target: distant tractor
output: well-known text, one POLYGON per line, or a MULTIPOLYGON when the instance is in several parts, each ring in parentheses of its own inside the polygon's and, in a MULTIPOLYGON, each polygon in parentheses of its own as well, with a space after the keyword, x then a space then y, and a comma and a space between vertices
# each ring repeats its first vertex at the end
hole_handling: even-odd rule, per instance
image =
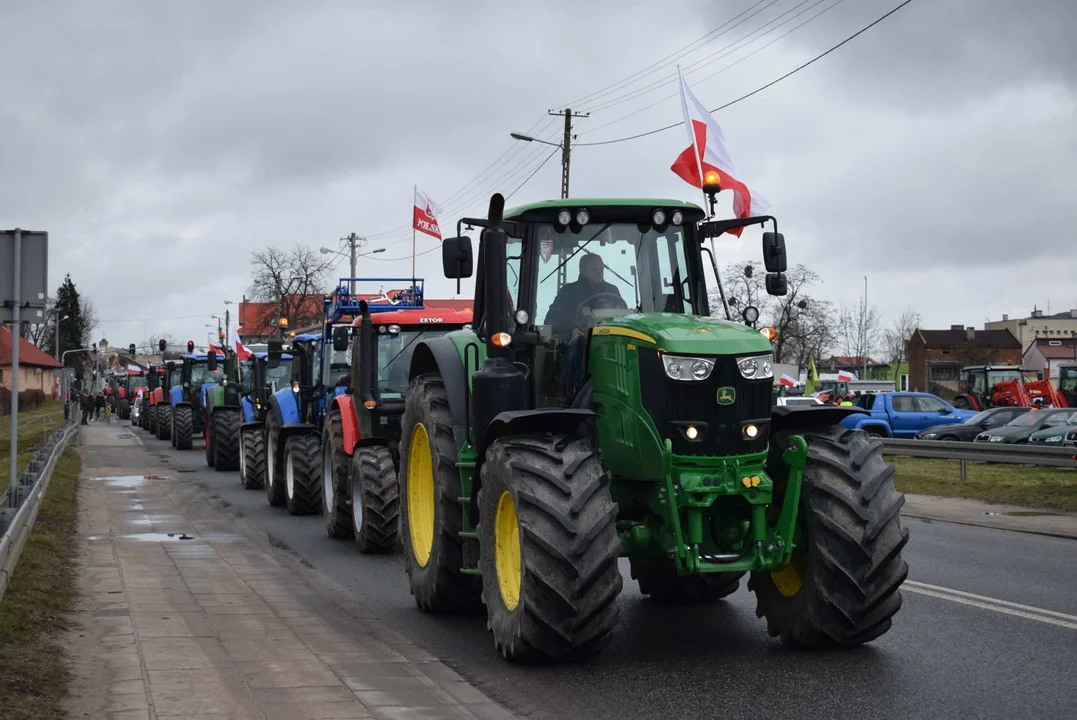
POLYGON ((131 418, 131 409, 136 400, 146 395, 147 379, 143 370, 139 368, 133 371, 129 368, 126 375, 123 379, 117 413, 121 420, 127 420, 131 418))
POLYGON ((1067 406, 1073 408, 1077 408, 1077 362, 1061 364, 1058 368, 1058 386, 1057 390, 1067 402, 1067 406))
POLYGON ((959 409, 984 410, 993 407, 1071 407, 1065 395, 1057 391, 1048 380, 1027 380, 1024 369, 1018 366, 1002 366, 970 366, 962 368, 961 394, 956 396, 952 404, 959 409))
POLYGON ((173 414, 171 400, 174 388, 179 388, 182 393, 182 366, 170 361, 165 363, 163 380, 160 387, 154 390, 151 396, 151 400, 156 410, 156 437, 161 440, 172 440, 172 424, 173 414))
POLYGON ((144 376, 146 383, 142 397, 142 408, 139 418, 139 426, 150 433, 155 432, 156 424, 155 418, 156 408, 153 402, 154 391, 160 386, 164 375, 164 368, 158 365, 152 364, 147 366, 144 376))
POLYGON ((338 327, 334 329, 333 346, 335 351, 347 349, 351 330, 351 361, 350 392, 334 396, 323 430, 322 441, 323 512, 327 533, 334 538, 354 538, 360 553, 389 552, 397 546, 399 501, 396 475, 399 458, 400 419, 404 411, 409 369, 413 352, 420 342, 443 336, 450 332, 471 327, 471 311, 387 308, 380 304, 375 313, 365 301, 359 301, 359 315, 352 328, 338 327))
MULTIPOLYGON (((813 647, 859 645, 887 633, 902 601, 899 589, 908 574, 901 552, 909 537, 898 512, 903 504, 878 440, 839 424, 857 408, 772 406, 773 350, 762 332, 711 316, 703 260, 708 240, 740 226, 774 223, 762 239, 767 291, 776 296, 787 292, 785 243, 772 216, 709 221, 699 206, 674 200, 570 199, 533 203, 505 213, 502 195, 493 196, 487 219, 464 219, 460 223, 482 228, 476 273, 473 328, 418 342, 412 355, 400 446, 401 539, 411 591, 419 608, 430 613, 466 612, 484 604, 496 651, 509 660, 564 660, 594 655, 608 645, 617 622, 623 581, 618 557, 627 557, 640 592, 663 604, 713 601, 733 594, 745 574, 769 633, 789 644, 813 647)), ((471 277, 473 266, 471 238, 457 236, 442 243, 444 271, 449 278, 471 277)), ((718 173, 709 174, 705 189, 713 202, 718 173)))
POLYGON ((240 461, 240 481, 246 489, 260 489, 264 488, 266 459, 265 444, 265 419, 268 408, 268 398, 279 389, 290 385, 292 356, 283 355, 274 361, 269 360, 268 353, 262 352, 240 363, 244 373, 242 382, 244 394, 241 403, 243 410, 243 424, 241 428, 240 461))
MULTIPOLYGON (((207 465, 219 471, 239 470, 240 464, 241 429, 243 421, 241 402, 242 389, 239 365, 233 353, 224 350, 223 369, 219 383, 203 381, 201 391, 202 424, 207 465)), ((218 371, 217 353, 208 351, 206 367, 207 380, 218 371)))
POLYGON ((194 353, 194 343, 188 342, 188 354, 181 356, 179 384, 171 387, 169 391, 169 401, 171 409, 171 428, 170 437, 173 447, 179 450, 188 450, 192 448, 194 436, 204 433, 205 416, 203 411, 205 399, 204 393, 210 386, 220 384, 219 379, 223 373, 217 366, 217 362, 223 362, 225 355, 215 352, 200 355, 194 353), (209 354, 214 355, 214 367, 210 369, 209 354))

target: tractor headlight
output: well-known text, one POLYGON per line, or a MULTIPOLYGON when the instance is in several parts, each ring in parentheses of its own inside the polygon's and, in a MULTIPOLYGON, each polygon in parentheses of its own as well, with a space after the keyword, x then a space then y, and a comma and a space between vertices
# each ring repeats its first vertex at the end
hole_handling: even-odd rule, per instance
POLYGON ((590 215, 588 209, 580 209, 576 215, 576 220, 577 224, 582 226, 587 225, 590 219, 590 215))
POLYGON ((652 215, 653 225, 658 226, 664 225, 666 220, 666 215, 665 211, 661 209, 656 209, 652 215))
POLYGON ((773 355, 769 354, 742 358, 736 361, 741 374, 746 379, 761 379, 773 377, 773 355))
POLYGON ((297 381, 293 381, 291 388, 293 393, 299 393, 300 389, 300 385, 297 381))
POLYGON ((665 371, 668 377, 674 380, 701 381, 708 378, 714 368, 714 361, 709 359, 667 355, 662 356, 665 371))
POLYGON ((559 224, 564 226, 568 225, 571 221, 572 216, 569 210, 564 209, 559 212, 558 216, 558 220, 559 224))
POLYGON ((683 213, 679 210, 675 210, 671 217, 671 223, 675 226, 680 226, 683 221, 683 213))

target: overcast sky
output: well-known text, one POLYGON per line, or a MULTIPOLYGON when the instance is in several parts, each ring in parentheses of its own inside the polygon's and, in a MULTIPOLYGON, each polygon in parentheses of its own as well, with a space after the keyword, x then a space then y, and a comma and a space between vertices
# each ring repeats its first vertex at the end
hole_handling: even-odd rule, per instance
MULTIPOLYGON (((367 247, 387 250, 360 268, 360 275, 410 275, 410 202, 415 182, 446 208, 441 227, 448 233, 462 213, 482 215, 490 193, 515 190, 553 148, 510 141, 509 131, 534 131, 557 141, 558 125, 544 113, 591 95, 573 108, 593 111, 577 128, 579 144, 630 135, 681 120, 675 97, 620 121, 621 117, 676 93, 675 66, 661 67, 601 96, 599 91, 670 55, 753 6, 740 24, 679 59, 696 94, 714 108, 787 72, 882 15, 900 0, 845 0, 768 47, 763 46, 833 4, 835 0, 726 0, 495 2, 364 3, 347 1, 178 2, 5 0, 0 8, 0 225, 50 231, 50 284, 55 288, 67 272, 96 305, 103 324, 96 334, 122 346, 162 331, 203 344, 211 314, 223 315, 225 300, 240 300, 248 283, 250 250, 268 245, 337 246, 345 234, 373 235, 367 247)), ((856 300, 868 275, 869 297, 889 322, 911 304, 931 328, 1025 315, 1035 306, 1056 311, 1077 307, 1077 262, 1073 261, 1077 154, 1077 7, 1065 0, 916 0, 892 17, 790 79, 717 114, 744 179, 770 200, 787 239, 791 261, 808 263, 825 278, 817 294, 837 302, 856 300)), ((572 196, 662 196, 698 201, 698 193, 668 170, 687 142, 683 127, 617 145, 578 147, 572 158, 572 196)), ((509 202, 557 197, 561 170, 554 156, 509 202)), ((418 259, 431 296, 450 294, 435 251, 418 259)), ((759 258, 757 234, 721 242, 724 260, 759 258)), ((434 249, 436 241, 420 236, 419 251, 434 249)))

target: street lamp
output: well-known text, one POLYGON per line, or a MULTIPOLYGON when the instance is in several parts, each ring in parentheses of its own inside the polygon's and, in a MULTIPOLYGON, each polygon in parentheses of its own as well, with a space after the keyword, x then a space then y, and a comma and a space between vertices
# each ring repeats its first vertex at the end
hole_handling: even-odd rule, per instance
POLYGON ((514 139, 526 142, 535 142, 563 149, 563 145, 560 143, 555 143, 514 132, 510 132, 510 136, 514 139))
POLYGON ((562 151, 562 183, 561 198, 568 198, 571 134, 570 129, 571 113, 566 116, 566 128, 563 143, 556 143, 544 140, 520 133, 510 132, 510 137, 516 140, 527 142, 535 142, 557 148, 562 151))
MULTIPOLYGON (((341 240, 349 243, 350 251, 350 277, 355 278, 357 271, 357 258, 384 252, 386 251, 384 247, 377 248, 364 253, 357 254, 357 249, 358 241, 364 239, 353 234, 341 240)), ((335 251, 323 246, 319 248, 319 252, 324 255, 333 254, 344 256, 344 251, 340 249, 335 251)), ((349 291, 353 296, 355 293, 355 284, 353 279, 349 283, 349 291)))

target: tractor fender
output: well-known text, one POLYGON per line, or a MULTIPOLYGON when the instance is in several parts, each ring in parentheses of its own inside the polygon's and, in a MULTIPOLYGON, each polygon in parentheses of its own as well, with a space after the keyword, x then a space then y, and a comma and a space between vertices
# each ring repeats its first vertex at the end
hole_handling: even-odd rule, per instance
POLYGON ((183 387, 180 385, 176 385, 169 390, 169 404, 174 407, 184 402, 184 396, 183 387))
POLYGON ((246 431, 252 429, 258 429, 261 431, 264 427, 264 422, 258 421, 250 421, 248 422, 243 422, 241 425, 241 432, 246 431))
POLYGON ((799 428, 830 426, 839 424, 847 417, 854 415, 871 415, 865 409, 853 406, 835 406, 831 407, 805 406, 777 406, 772 409, 771 422, 771 433, 786 430, 795 430, 799 428))
POLYGON ((283 462, 285 445, 288 438, 292 436, 305 433, 316 434, 317 430, 314 426, 298 422, 298 412, 295 407, 294 393, 288 388, 270 397, 267 415, 271 414, 278 420, 279 433, 274 447, 276 458, 267 459, 273 461, 279 460, 283 462), (291 412, 295 417, 293 421, 289 422, 288 407, 284 404, 291 400, 291 412), (284 396, 282 404, 282 394, 284 396))
POLYGON ((382 437, 368 437, 359 439, 354 448, 371 447, 390 447, 390 442, 388 438, 382 437))
POLYGON ((482 445, 478 448, 471 493, 472 507, 477 507, 478 492, 481 487, 481 468, 486 450, 493 441, 505 436, 543 433, 574 434, 589 436, 593 433, 593 424, 598 415, 592 410, 577 408, 549 408, 536 410, 506 411, 496 415, 482 436, 482 445))
POLYGON ((255 415, 255 408, 253 403, 246 397, 241 398, 241 406, 244 422, 249 423, 253 422, 255 415))
POLYGON ((408 375, 409 381, 425 374, 436 372, 440 373, 448 399, 450 414, 452 418, 452 431, 457 453, 467 440, 467 429, 469 421, 467 409, 470 392, 470 388, 463 361, 454 343, 449 338, 439 337, 423 341, 417 345, 412 357, 408 375))
POLYGON ((271 411, 275 411, 282 425, 299 423, 300 419, 297 394, 292 391, 291 387, 287 387, 279 390, 271 396, 269 403, 271 411))
POLYGON ((333 398, 330 410, 339 410, 340 414, 343 438, 343 450, 349 456, 353 455, 355 444, 361 440, 361 434, 355 405, 354 396, 347 394, 341 394, 333 398))

